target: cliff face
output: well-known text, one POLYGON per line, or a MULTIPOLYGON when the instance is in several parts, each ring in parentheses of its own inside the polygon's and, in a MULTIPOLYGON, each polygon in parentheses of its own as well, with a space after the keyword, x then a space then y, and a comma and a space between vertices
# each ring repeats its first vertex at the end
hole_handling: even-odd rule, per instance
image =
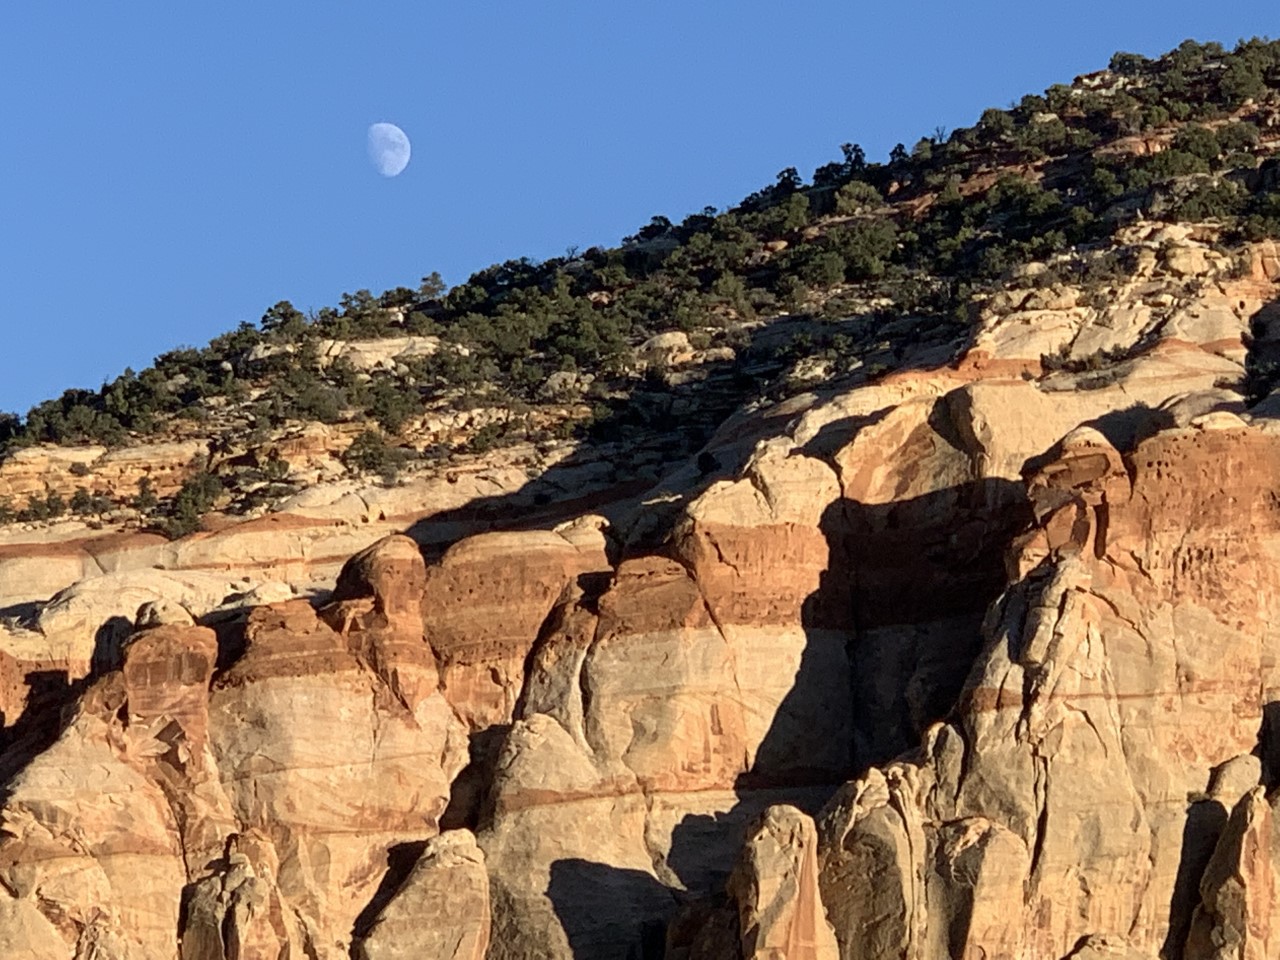
POLYGON ((1280 504, 1272 490, 1280 462, 1272 399, 1247 408, 1241 386, 1245 365, 1271 338, 1280 259, 1268 243, 1224 254, 1207 228, 1136 226, 1116 241, 1134 268, 1099 294, 1024 278, 983 304, 967 342, 905 344, 890 375, 855 380, 733 415, 701 453, 640 493, 606 464, 545 464, 536 478, 498 455, 468 472, 386 491, 322 486, 271 515, 177 541, 14 530, 0 564, 0 594, 32 607, 0 640, 5 747, 0 767, 0 955, 17 958, 229 960, 233 958, 869 958, 1264 957, 1280 949, 1271 789, 1280 777, 1275 708, 1280 699, 1280 504))

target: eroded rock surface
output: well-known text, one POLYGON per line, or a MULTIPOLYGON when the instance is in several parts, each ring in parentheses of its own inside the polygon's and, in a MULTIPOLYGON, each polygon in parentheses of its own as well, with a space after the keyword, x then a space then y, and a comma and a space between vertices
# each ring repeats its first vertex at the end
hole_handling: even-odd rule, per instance
POLYGON ((366 585, 371 595, 345 600, 326 613, 341 624, 341 633, 328 626, 304 600, 256 608, 244 629, 244 649, 233 667, 212 678, 220 648, 212 629, 165 625, 135 633, 124 647, 123 666, 90 684, 58 739, 10 778, 1 814, 0 871, 4 912, 38 936, 43 957, 72 956, 89 931, 101 929, 121 939, 129 957, 172 957, 179 942, 184 957, 288 956, 287 948, 322 958, 345 957, 353 923, 379 884, 392 845, 433 838, 454 777, 466 761, 465 729, 436 688, 414 670, 435 671, 430 651, 416 658, 396 657, 399 628, 422 645, 420 611, 398 605, 394 586, 403 576, 423 578, 422 561, 415 549, 406 574, 402 541, 392 540, 359 560, 349 581, 366 585))
POLYGON ((484 960, 489 945, 490 929, 489 883, 483 854, 468 831, 449 831, 429 840, 407 879, 372 923, 369 932, 358 941, 353 954, 359 960, 484 960))
POLYGON ((1266 813, 1223 833, 1209 866, 1193 863, 1199 833, 1224 829, 1201 809, 1191 817, 1186 799, 1210 788, 1230 805, 1257 782, 1259 766, 1227 762, 1257 748, 1265 708, 1275 699, 1277 565, 1272 558, 1280 520, 1269 486, 1280 459, 1277 436, 1268 430, 1206 427, 1159 432, 1122 459, 1098 435, 1074 434, 1061 443, 1057 457, 1033 475, 1028 488, 1041 523, 1021 541, 1013 569, 1024 572, 993 609, 986 628, 987 646, 968 682, 954 719, 929 731, 922 759, 893 765, 841 793, 823 814, 824 891, 845 956, 936 956, 938 923, 953 936, 958 924, 945 921, 960 905, 965 948, 991 956, 1062 957, 1088 935, 1117 937, 1139 952, 1180 951, 1179 930, 1186 931, 1187 885, 1204 884, 1192 940, 1221 942, 1224 930, 1258 927, 1257 916, 1229 906, 1241 886, 1257 890, 1271 875, 1239 862, 1240 834, 1265 829, 1266 813), (888 881, 860 896, 852 880, 857 870, 888 881), (1003 902, 1006 915, 994 922, 974 911, 987 902, 1003 902), (853 945, 874 929, 875 949, 853 945), (990 897, 973 896, 984 883, 997 885, 990 897), (957 873, 974 893, 955 890, 957 873))
MULTIPOLYGON (((1280 499, 1280 434, 1266 400, 1248 409, 1238 383, 1276 289, 1275 250, 1260 244, 1243 270, 1194 230, 1140 224, 1120 234, 1134 268, 1100 300, 1065 284, 1011 286, 976 311, 973 339, 951 353, 905 347, 893 371, 730 416, 700 455, 646 492, 544 518, 518 463, 374 491, 340 480, 302 493, 276 513, 168 543, 143 533, 110 540, 69 529, 19 530, 0 546, 0 601, 22 611, 0 626, 0 952, 13 957, 142 960, 473 958, 742 960, 760 958, 868 960, 1266 957, 1277 949, 1274 787, 1280 780, 1280 499), (510 529, 482 530, 506 503, 510 529), (464 514, 485 501, 483 524, 464 514)), ((542 478, 558 497, 611 489, 607 464, 578 465, 542 478)), ((37 483, 49 466, 31 458, 5 483, 37 483)), ((675 341, 653 347, 655 365, 680 365, 675 341)), ((77 455, 93 470, 107 469, 101 452, 77 455)))
POLYGON ((837 960, 839 954, 836 939, 825 914, 818 883, 817 836, 812 819, 792 806, 772 806, 748 832, 742 856, 728 886, 738 905, 743 960, 837 960))

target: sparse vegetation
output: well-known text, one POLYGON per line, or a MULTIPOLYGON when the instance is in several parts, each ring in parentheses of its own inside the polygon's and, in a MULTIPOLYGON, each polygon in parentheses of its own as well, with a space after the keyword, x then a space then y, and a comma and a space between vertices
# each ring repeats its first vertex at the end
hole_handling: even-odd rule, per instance
POLYGON ((139 481, 137 494, 133 500, 133 507, 144 515, 148 514, 156 508, 159 502, 150 478, 145 476, 139 481))
POLYGON ((216 476, 207 472, 199 472, 185 481, 168 506, 167 515, 161 524, 163 531, 172 538, 184 536, 198 529, 201 517, 212 508, 223 491, 222 481, 216 476))
MULTIPOLYGON (((488 266, 449 290, 434 272, 412 287, 344 294, 338 305, 305 314, 285 300, 203 347, 171 350, 142 372, 127 371, 98 390, 71 390, 18 416, 0 413, 0 455, 27 444, 95 442, 109 446, 164 433, 181 417, 209 434, 255 437, 294 421, 359 424, 363 431, 344 457, 350 469, 394 478, 406 456, 393 439, 428 411, 486 406, 526 409, 561 399, 544 388, 550 375, 566 370, 593 379, 592 413, 582 431, 652 428, 678 422, 664 383, 642 373, 633 349, 658 333, 681 330, 703 344, 724 344, 746 323, 780 317, 863 318, 857 333, 804 334, 780 345, 740 352, 738 382, 759 381, 759 393, 790 389, 781 365, 809 359, 834 375, 887 363, 857 344, 874 340, 874 324, 911 314, 923 330, 967 324, 973 295, 994 289, 1017 266, 1102 240, 1134 218, 1219 222, 1226 242, 1280 236, 1280 139, 1273 132, 1280 109, 1280 43, 1250 39, 1229 52, 1217 44, 1188 41, 1159 59, 1117 52, 1107 71, 1026 96, 1015 107, 986 109, 973 127, 935 131, 877 163, 851 142, 806 180, 792 167, 727 211, 705 208, 678 221, 657 215, 614 248, 595 247, 541 262, 520 258, 488 266), (408 335, 439 338, 439 348, 368 372, 325 354, 332 342, 408 335)), ((185 531, 223 494, 218 477, 203 473, 164 505, 148 484, 133 502, 144 515, 160 517, 169 532, 185 531)), ((528 433, 524 416, 481 428, 465 445, 474 452, 528 433)), ((23 507, 2 506, 10 515, 51 516, 68 507, 39 498, 23 507)), ((87 486, 69 507, 90 514, 102 506, 87 486)), ((1083 260, 1105 273, 1121 266, 1096 256, 1083 260)))
POLYGON ((377 474, 385 483, 392 483, 397 479, 404 464, 409 457, 409 452, 393 446, 380 434, 373 430, 366 430, 356 437, 343 456, 343 460, 349 470, 359 473, 368 473, 377 474))

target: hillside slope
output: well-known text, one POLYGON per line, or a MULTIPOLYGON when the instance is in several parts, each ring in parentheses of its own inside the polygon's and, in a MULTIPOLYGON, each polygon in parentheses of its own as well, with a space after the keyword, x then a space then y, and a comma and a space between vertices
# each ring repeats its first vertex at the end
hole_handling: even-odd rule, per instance
POLYGON ((545 264, 506 263, 459 287, 360 297, 310 321, 280 304, 250 328, 91 393, 73 392, 8 423, 0 481, 14 515, 0 533, 0 955, 19 958, 702 958, 1060 958, 1272 956, 1280 948, 1272 826, 1280 652, 1280 436, 1274 387, 1280 325, 1279 46, 1253 41, 1232 52, 1189 43, 1156 62, 1119 54, 1110 68, 872 165, 853 148, 806 186, 788 173, 733 211, 653 224, 621 247, 545 264))

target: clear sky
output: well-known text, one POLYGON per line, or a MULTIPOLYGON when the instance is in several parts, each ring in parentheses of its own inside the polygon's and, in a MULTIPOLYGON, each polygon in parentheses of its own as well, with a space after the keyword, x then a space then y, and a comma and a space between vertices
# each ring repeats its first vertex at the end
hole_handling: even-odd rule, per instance
POLYGON ((512 257, 561 255, 567 247, 614 243, 659 213, 678 219, 706 205, 727 206, 794 165, 806 176, 853 140, 881 160, 895 143, 975 121, 980 112, 1105 65, 1117 48, 1155 55, 1189 37, 1226 42, 1280 31, 1280 18, 1270 4, 1124 0, 1029 3, 1024 0, 922 0, 870 4, 857 0, 365 0, 129 2, 12 0, 0 6, 0 410, 20 411, 71 386, 91 387, 178 344, 198 345, 286 298, 302 309, 335 304, 343 291, 412 285, 433 269, 455 284, 480 267, 512 257), (379 120, 399 124, 413 141, 412 160, 396 178, 379 177, 366 156, 366 128, 379 120))

